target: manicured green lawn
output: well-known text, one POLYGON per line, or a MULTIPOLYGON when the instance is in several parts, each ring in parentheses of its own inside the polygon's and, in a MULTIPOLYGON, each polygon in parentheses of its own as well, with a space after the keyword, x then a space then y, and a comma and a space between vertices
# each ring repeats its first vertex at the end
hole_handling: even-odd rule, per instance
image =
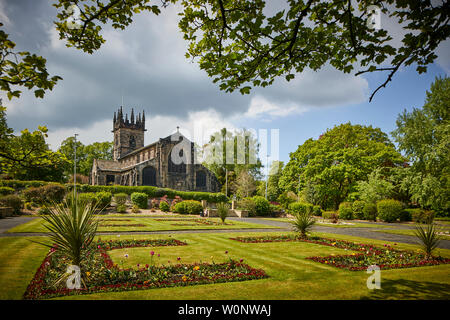
MULTIPOLYGON (((152 218, 124 216, 117 217, 107 215, 109 216, 101 216, 101 219, 108 219, 108 221, 104 221, 104 223, 113 224, 122 226, 99 226, 98 232, 114 232, 137 231, 157 231, 180 230, 194 230, 217 229, 230 229, 263 228, 277 228, 275 227, 238 221, 225 220, 225 224, 222 225, 219 218, 214 218, 202 219, 207 221, 211 221, 217 224, 211 225, 197 223, 194 221, 194 217, 188 218, 182 216, 183 221, 179 221, 180 217, 163 217, 152 218), (179 219, 173 221, 161 221, 160 219, 179 219), (130 226, 130 224, 137 224, 140 226, 130 226)), ((48 232, 48 231, 44 226, 45 221, 41 218, 37 218, 33 220, 8 230, 9 233, 48 232)))
MULTIPOLYGON (((170 247, 134 248, 112 250, 108 252, 116 263, 125 267, 135 267, 138 263, 142 265, 150 262, 150 251, 155 251, 153 263, 174 263, 179 256, 184 263, 207 262, 220 262, 229 258, 242 259, 252 267, 264 269, 269 276, 267 279, 204 285, 94 294, 67 297, 63 299, 291 299, 450 299, 450 265, 443 265, 381 271, 381 290, 369 290, 366 286, 368 274, 364 271, 349 271, 314 262, 304 258, 316 255, 340 254, 348 252, 342 249, 302 242, 243 243, 229 239, 230 237, 250 235, 241 233, 219 233, 193 234, 172 234, 172 238, 187 242, 188 246, 170 247)), ((0 238, 0 273, 1 299, 20 299, 33 275, 45 256, 47 249, 22 237, 0 238)), ((341 235, 320 233, 321 236, 382 245, 386 242, 341 235)), ((169 235, 121 235, 121 239, 154 239, 169 238, 169 235)), ((450 250, 440 249, 435 253, 450 258, 450 250)), ((405 249, 418 249, 415 245, 397 244, 397 247, 405 249)), ((117 239, 117 236, 101 236, 102 240, 117 239)), ((32 240, 41 240, 46 238, 33 237, 32 240)), ((251 233, 251 235, 264 235, 264 233, 251 233)), ((269 233, 273 235, 286 233, 269 233)))
MULTIPOLYGON (((384 229, 382 230, 373 230, 377 232, 378 232, 394 234, 405 235, 411 236, 415 236, 414 229, 384 229)), ((446 234, 448 235, 443 235, 443 239, 450 240, 450 234, 446 234)), ((447 228, 442 228, 443 231, 450 231, 450 230, 447 226, 447 228)))
MULTIPOLYGON (((317 220, 316 221, 316 225, 323 226, 338 228, 385 228, 389 226, 372 224, 368 223, 361 223, 359 222, 345 221, 353 224, 337 224, 321 223, 321 219, 317 220)), ((277 221, 282 222, 291 222, 294 220, 291 218, 262 218, 265 220, 277 221)))

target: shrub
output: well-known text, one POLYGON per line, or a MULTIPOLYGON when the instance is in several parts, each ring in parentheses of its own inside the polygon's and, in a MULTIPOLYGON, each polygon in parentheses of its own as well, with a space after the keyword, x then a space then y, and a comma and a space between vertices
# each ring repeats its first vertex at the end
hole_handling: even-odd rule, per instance
POLYGON ((125 205, 128 197, 129 196, 125 193, 116 193, 118 194, 114 194, 114 198, 116 205, 125 205))
POLYGON ((135 192, 131 194, 131 199, 132 203, 136 205, 140 208, 142 209, 146 209, 148 206, 148 195, 144 193, 136 192, 135 192))
POLYGON ((177 204, 183 201, 182 197, 176 196, 175 197, 172 201, 170 205, 170 211, 174 212, 176 204, 177 204))
POLYGON ((269 216, 270 214, 270 204, 268 200, 261 196, 255 196, 250 199, 255 203, 255 212, 257 216, 269 216))
POLYGON ((201 204, 201 202, 193 200, 186 200, 176 203, 173 207, 173 212, 179 213, 182 214, 199 214, 203 212, 203 208, 201 204))
POLYGON ((281 193, 277 199, 277 200, 281 205, 284 209, 288 209, 289 205, 290 204, 294 202, 298 201, 298 199, 294 192, 289 191, 291 192, 285 192, 281 193))
POLYGON ((322 213, 322 217, 323 219, 327 219, 331 220, 332 223, 337 223, 339 218, 338 213, 334 211, 323 211, 322 213))
POLYGON ((356 219, 364 219, 364 214, 363 210, 365 205, 365 202, 360 200, 355 200, 352 205, 353 217, 356 219))
POLYGON ((314 205, 312 211, 313 209, 313 215, 318 216, 322 216, 322 210, 320 206, 318 205, 314 205))
POLYGON ((291 214, 301 213, 305 213, 312 214, 313 212, 313 205, 308 203, 302 202, 294 202, 289 205, 289 209, 288 209, 291 214))
POLYGON ((9 207, 13 208, 14 214, 20 214, 22 207, 22 201, 20 197, 15 195, 6 195, 1 197, 0 198, 0 206, 9 207))
POLYGON ((227 203, 223 202, 217 205, 217 211, 218 215, 223 223, 225 223, 226 217, 227 219, 229 209, 229 205, 227 203))
POLYGON ((116 208, 116 212, 119 213, 126 213, 127 211, 127 209, 125 205, 118 205, 116 208))
POLYGON ((41 204, 55 203, 59 203, 63 200, 66 193, 66 188, 62 185, 53 183, 37 187, 33 187, 25 189, 22 193, 27 202, 33 202, 43 205, 41 204))
MULTIPOLYGON (((85 252, 89 250, 90 246, 96 234, 98 222, 94 215, 96 208, 90 204, 78 200, 52 207, 48 215, 42 217, 46 223, 44 226, 51 232, 49 236, 51 240, 51 244, 45 245, 52 248, 54 243, 58 244, 57 249, 64 256, 68 258, 70 263, 83 268, 84 264, 83 261, 90 256, 85 252)), ((83 270, 82 274, 87 270, 83 270)))
MULTIPOLYGON (((87 203, 91 203, 92 205, 96 205, 97 201, 97 198, 95 193, 90 192, 88 193, 81 193, 77 194, 77 198, 79 201, 87 203)), ((67 198, 70 202, 73 198, 73 193, 69 193, 67 198)))
POLYGON ((401 202, 393 199, 388 199, 384 200, 380 200, 377 204, 378 217, 382 220, 386 222, 393 222, 397 220, 400 216, 400 215, 403 210, 403 206, 401 202))
POLYGON ((374 203, 368 202, 366 202, 364 206, 363 211, 364 219, 367 220, 376 221, 377 215, 377 207, 374 203))
POLYGON ((46 215, 50 214, 50 209, 45 205, 44 205, 38 209, 38 214, 41 215, 46 215))
POLYGON ((95 192, 96 205, 101 209, 105 208, 111 205, 112 194, 109 192, 97 192, 96 194, 95 192))
POLYGON ((155 199, 153 199, 152 198, 151 203, 152 208, 159 208, 159 201, 155 199))
POLYGON ((59 184, 56 184, 52 183, 38 188, 42 190, 44 201, 46 202, 61 203, 66 193, 66 189, 63 185, 59 184))
POLYGON ((295 231, 300 233, 301 238, 306 238, 307 232, 311 229, 315 222, 315 221, 314 217, 310 214, 306 212, 295 212, 294 215, 294 220, 292 223, 295 231))
POLYGON ((399 216, 400 221, 412 221, 412 216, 411 212, 405 209, 405 210, 402 211, 399 216))
POLYGON ((164 212, 168 212, 170 209, 170 208, 169 204, 165 201, 161 201, 159 204, 159 206, 160 210, 164 212))
POLYGON ((41 192, 41 189, 38 187, 30 187, 21 192, 26 201, 35 203, 39 204, 44 202, 43 199, 41 192))
POLYGON ((0 187, 0 196, 9 195, 14 193, 16 191, 13 188, 9 187, 0 187))
POLYGON ((342 219, 347 220, 351 220, 353 219, 353 215, 352 204, 349 202, 342 202, 339 206, 339 218, 342 219))
POLYGON ((248 215, 251 216, 256 216, 256 207, 255 203, 251 199, 247 198, 237 202, 237 208, 241 210, 245 210, 248 211, 248 215))
POLYGON ((283 210, 281 206, 270 203, 270 211, 272 215, 277 215, 283 211, 281 210, 283 210))
POLYGON ((414 232, 420 243, 422 247, 422 249, 426 254, 427 258, 430 258, 434 249, 436 248, 442 238, 442 237, 438 235, 438 231, 433 223, 429 223, 426 227, 419 224, 415 227, 415 231, 414 232))
POLYGON ((140 211, 139 207, 137 205, 133 205, 131 211, 134 213, 139 213, 140 211))
POLYGON ((420 208, 416 208, 414 209, 405 209, 405 211, 408 211, 411 215, 413 221, 419 223, 428 223, 426 224, 433 222, 434 218, 434 212, 432 211, 426 211, 420 208))
POLYGON ((32 206, 31 202, 25 202, 24 207, 24 209, 28 210, 32 210, 32 206))

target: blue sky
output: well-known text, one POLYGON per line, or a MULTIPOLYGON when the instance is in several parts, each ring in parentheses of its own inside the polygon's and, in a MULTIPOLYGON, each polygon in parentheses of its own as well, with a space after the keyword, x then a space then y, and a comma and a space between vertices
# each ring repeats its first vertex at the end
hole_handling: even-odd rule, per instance
MULTIPOLYGON (((336 125, 348 122, 354 124, 371 125, 379 128, 388 134, 395 129, 397 116, 405 109, 409 111, 414 108, 421 108, 426 98, 426 93, 437 76, 443 77, 449 74, 437 64, 431 64, 426 73, 419 75, 414 68, 402 69, 393 79, 386 88, 381 89, 370 103, 366 102, 344 106, 319 108, 314 109, 301 114, 284 118, 275 119, 270 122, 252 121, 242 121, 240 125, 245 127, 270 129, 275 128, 280 128, 280 161, 289 161, 289 153, 295 151, 299 144, 310 138, 317 139, 319 135, 336 125)), ((384 81, 386 73, 363 75, 368 81, 371 91, 384 81)))

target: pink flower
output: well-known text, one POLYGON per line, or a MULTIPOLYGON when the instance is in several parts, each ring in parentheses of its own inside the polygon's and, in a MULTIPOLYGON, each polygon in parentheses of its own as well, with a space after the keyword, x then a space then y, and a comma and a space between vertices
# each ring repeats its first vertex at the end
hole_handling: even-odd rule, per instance
POLYGON ((228 254, 228 251, 225 251, 225 254, 228 254))
POLYGON ((155 253, 154 251, 151 251, 150 254, 151 255, 153 256, 155 253))

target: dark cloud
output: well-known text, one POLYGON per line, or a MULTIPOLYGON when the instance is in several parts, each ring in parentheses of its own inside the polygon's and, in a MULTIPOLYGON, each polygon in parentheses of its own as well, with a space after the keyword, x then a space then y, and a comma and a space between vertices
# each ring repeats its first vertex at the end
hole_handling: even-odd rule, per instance
POLYGON ((172 116, 185 120, 190 113, 214 109, 225 118, 246 113, 252 98, 262 96, 272 103, 289 104, 295 103, 302 107, 318 107, 363 102, 367 83, 364 79, 346 75, 329 68, 317 72, 307 71, 289 83, 279 78, 272 87, 265 88, 255 88, 251 95, 242 96, 238 91, 232 94, 222 92, 195 63, 191 63, 183 56, 187 45, 178 29, 177 8, 171 7, 163 11, 160 16, 144 13, 136 16, 133 23, 124 31, 105 27, 103 32, 106 42, 100 50, 91 55, 75 49, 65 47, 65 43, 59 39, 52 22, 56 17, 56 10, 49 1, 3 1, 3 10, 10 20, 7 31, 20 48, 35 52, 47 58, 49 72, 63 77, 52 92, 48 92, 44 99, 36 99, 32 92, 24 91, 21 99, 5 103, 8 107, 8 123, 17 130, 35 127, 40 124, 46 125, 52 130, 77 127, 86 128, 99 121, 109 119, 121 103, 122 95, 127 109, 134 107, 139 110, 145 109, 148 116, 172 116))

